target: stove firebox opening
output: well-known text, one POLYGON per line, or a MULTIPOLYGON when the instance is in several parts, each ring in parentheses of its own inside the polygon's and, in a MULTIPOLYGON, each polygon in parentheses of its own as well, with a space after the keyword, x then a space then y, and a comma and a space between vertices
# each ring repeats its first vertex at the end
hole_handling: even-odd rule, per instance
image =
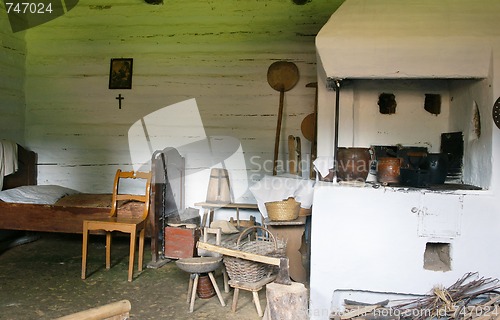
POLYGON ((424 255, 424 269, 434 271, 451 271, 450 243, 432 242, 427 242, 426 245, 424 255))

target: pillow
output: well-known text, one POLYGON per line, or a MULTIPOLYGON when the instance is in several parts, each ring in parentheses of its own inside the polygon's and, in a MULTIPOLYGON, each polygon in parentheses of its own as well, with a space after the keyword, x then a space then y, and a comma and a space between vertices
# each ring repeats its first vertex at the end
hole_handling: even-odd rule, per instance
POLYGON ((59 199, 67 195, 78 193, 78 191, 68 188, 56 185, 36 185, 32 186, 23 186, 11 189, 5 190, 0 192, 0 200, 5 202, 16 203, 45 204, 53 204, 59 199))

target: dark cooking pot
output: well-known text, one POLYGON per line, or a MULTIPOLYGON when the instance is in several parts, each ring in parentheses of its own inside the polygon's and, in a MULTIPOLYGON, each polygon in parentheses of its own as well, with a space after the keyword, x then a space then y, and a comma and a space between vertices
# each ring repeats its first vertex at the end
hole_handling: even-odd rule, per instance
POLYGON ((418 187, 424 187, 434 185, 444 184, 448 173, 448 164, 449 162, 447 154, 443 153, 429 153, 425 158, 425 162, 421 163, 420 168, 400 168, 400 184, 407 186, 418 187))
POLYGON ((427 156, 427 148, 423 147, 400 147, 397 151, 397 157, 402 159, 401 168, 410 168, 417 169, 421 167, 425 161, 425 157, 427 156))
POLYGON ((429 185, 429 171, 422 169, 404 168, 400 168, 400 184, 405 186, 416 187, 425 187, 429 185))
POLYGON ((429 173, 429 184, 443 184, 446 179, 448 171, 448 163, 449 165, 448 155, 444 153, 429 153, 427 156, 427 169, 429 173))

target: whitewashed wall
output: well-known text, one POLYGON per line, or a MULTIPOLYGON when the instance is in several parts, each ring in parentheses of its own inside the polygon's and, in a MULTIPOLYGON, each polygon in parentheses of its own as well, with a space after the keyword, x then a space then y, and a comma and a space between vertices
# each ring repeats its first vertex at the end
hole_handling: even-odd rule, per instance
MULTIPOLYGON (((292 1, 270 0, 167 1, 162 5, 149 5, 142 1, 111 0, 104 2, 96 0, 81 0, 76 7, 61 17, 25 32, 28 49, 26 69, 26 141, 28 146, 39 153, 39 184, 60 184, 83 191, 109 191, 115 169, 132 165, 128 142, 128 129, 137 121, 169 105, 195 97, 206 136, 230 136, 240 142, 245 163, 232 168, 246 173, 238 176, 257 178, 264 173, 260 168, 264 160, 272 161, 279 99, 279 93, 268 85, 266 76, 269 65, 276 60, 291 60, 299 67, 300 79, 296 87, 286 93, 281 147, 289 134, 301 136, 300 125, 304 117, 313 111, 314 91, 305 84, 316 81, 315 35, 341 1, 316 0, 304 5, 295 5, 292 1), (110 58, 134 58, 132 90, 108 90, 108 79, 110 58), (118 108, 117 94, 124 96, 122 109, 118 108)), ((188 174, 206 169, 211 159, 195 146, 184 148, 188 174)), ((208 178, 188 180, 186 206, 205 199, 208 178)), ((170 138, 184 135, 165 127, 170 138)), ((302 149, 308 153, 311 145, 302 137, 302 149)), ((239 201, 253 201, 247 192, 239 201)), ((281 148, 280 158, 286 159, 285 148, 281 148)), ((193 136, 194 140, 205 137, 193 136)))
POLYGON ((449 88, 447 81, 437 80, 432 81, 418 80, 356 80, 344 86, 341 90, 339 134, 339 146, 352 147, 350 146, 368 147, 372 145, 394 145, 398 144, 414 146, 420 146, 428 148, 430 152, 439 152, 441 133, 449 131, 450 122, 449 88), (388 115, 379 113, 378 98, 381 93, 391 93, 395 95, 397 104, 396 113, 388 115), (442 100, 441 111, 439 115, 434 115, 424 110, 424 100, 427 93, 440 94, 442 100))
POLYGON ((20 144, 24 144, 24 117, 25 113, 24 86, 24 82, 26 47, 24 33, 13 33, 10 26, 3 1, 0 4, 0 101, 0 139, 7 139, 15 141, 20 144))

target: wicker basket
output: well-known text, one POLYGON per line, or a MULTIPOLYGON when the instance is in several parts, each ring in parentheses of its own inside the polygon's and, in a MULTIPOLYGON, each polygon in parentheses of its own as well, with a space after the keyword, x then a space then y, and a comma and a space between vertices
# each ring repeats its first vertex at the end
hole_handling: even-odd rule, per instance
POLYGON ((297 219, 299 215, 300 207, 301 203, 296 201, 292 196, 286 200, 281 201, 267 202, 265 204, 269 219, 272 221, 288 221, 297 219))
MULTIPOLYGON (((267 255, 278 256, 284 254, 284 249, 279 247, 274 235, 265 228, 258 226, 251 226, 253 227, 246 228, 240 235, 237 240, 236 246, 231 249, 240 250, 240 251, 262 255, 267 255), (253 229, 261 229, 268 233, 272 241, 261 239, 254 240, 241 243, 241 239, 253 229)), ((242 282, 251 283, 257 282, 272 274, 275 266, 267 264, 225 255, 223 261, 230 279, 242 282)))

